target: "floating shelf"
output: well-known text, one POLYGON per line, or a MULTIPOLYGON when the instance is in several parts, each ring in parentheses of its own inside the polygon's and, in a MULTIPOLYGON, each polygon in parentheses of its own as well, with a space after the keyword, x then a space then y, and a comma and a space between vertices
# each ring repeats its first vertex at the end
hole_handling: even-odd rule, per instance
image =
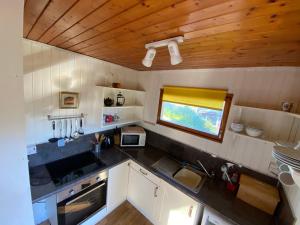
POLYGON ((104 129, 112 129, 116 127, 123 126, 139 122, 143 120, 144 107, 145 99, 145 91, 120 88, 116 88, 101 86, 97 86, 99 89, 98 95, 102 102, 101 106, 100 119, 101 127, 104 129), (121 106, 115 106, 117 105, 109 106, 105 106, 103 100, 108 97, 114 100, 116 104, 116 97, 118 92, 122 92, 122 94, 125 98, 125 105, 121 106), (116 115, 120 118, 119 121, 110 123, 105 123, 105 118, 104 120, 105 115, 112 115, 112 116, 116 115))
POLYGON ((298 119, 300 119, 300 114, 294 113, 288 113, 289 115, 294 117, 298 119))
POLYGON ((277 113, 279 114, 291 116, 296 118, 300 118, 300 114, 295 113, 285 112, 280 110, 272 109, 263 108, 247 106, 239 105, 233 105, 234 108, 243 109, 255 110, 265 112, 273 113, 277 113))
POLYGON ((107 109, 126 109, 139 108, 143 108, 144 106, 137 105, 133 105, 125 106, 127 105, 123 106, 105 106, 102 108, 107 109))
POLYGON ((118 88, 108 87, 102 86, 98 86, 96 87, 106 88, 104 89, 109 89, 117 91, 121 91, 136 92, 145 93, 145 91, 141 90, 128 89, 122 88, 118 88))
POLYGON ((274 144, 274 141, 263 137, 254 137, 250 136, 243 132, 241 132, 239 133, 234 131, 230 129, 227 130, 227 131, 232 134, 235 135, 245 138, 248 138, 254 140, 266 142, 274 144))
POLYGON ((107 128, 111 127, 109 128, 115 128, 116 126, 120 126, 127 125, 139 122, 141 122, 141 120, 135 119, 130 119, 126 120, 120 120, 116 122, 109 123, 105 123, 104 122, 103 127, 107 128))

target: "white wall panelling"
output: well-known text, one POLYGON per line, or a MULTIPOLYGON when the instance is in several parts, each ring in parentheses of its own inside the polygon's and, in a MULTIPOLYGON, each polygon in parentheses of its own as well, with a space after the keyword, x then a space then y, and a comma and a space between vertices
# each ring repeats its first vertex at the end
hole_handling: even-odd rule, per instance
MULTIPOLYGON (((144 123, 145 127, 156 132, 189 145, 243 165, 258 171, 268 174, 268 167, 272 158, 271 154, 273 143, 246 138, 226 132, 224 140, 221 144, 156 124, 157 109, 159 97, 159 89, 164 85, 172 85, 198 87, 225 88, 234 94, 234 104, 266 108, 279 109, 282 101, 300 102, 300 68, 284 67, 254 68, 205 69, 193 70, 157 71, 140 72, 91 58, 32 41, 24 40, 24 79, 27 139, 27 144, 34 144, 46 141, 52 134, 50 124, 46 119, 47 114, 61 115, 82 112, 88 114, 86 121, 86 132, 92 132, 100 129, 100 114, 102 101, 95 89, 95 85, 108 85, 112 82, 121 82, 125 88, 146 90, 144 106, 144 120, 150 123, 144 123), (77 91, 81 93, 79 110, 58 110, 58 91, 77 91)), ((300 140, 300 124, 299 119, 284 118, 274 115, 270 116, 260 113, 248 111, 243 111, 242 119, 247 122, 259 121, 270 137, 276 139, 287 139, 291 141, 300 140), (289 134, 284 132, 292 127, 289 134), (277 132, 280 128, 283 132, 277 132)), ((290 195, 295 212, 299 212, 299 204, 295 203, 295 198, 299 200, 299 189, 295 188, 290 195)), ((230 115, 232 119, 234 110, 232 110, 230 115)), ((299 106, 296 111, 300 112, 299 106)))
POLYGON ((50 123, 46 117, 48 114, 55 115, 70 115, 82 113, 88 115, 84 121, 86 133, 92 132, 100 130, 100 117, 102 100, 97 91, 96 85, 109 85, 113 82, 119 82, 127 88, 136 89, 136 81, 137 71, 88 57, 36 42, 24 39, 23 43, 24 53, 24 92, 26 105, 26 124, 27 144, 35 144, 47 141, 52 135, 50 123), (80 104, 78 109, 59 109, 59 104, 58 100, 60 91, 72 91, 80 93, 80 104))
MULTIPOLYGON (((184 143, 235 162, 267 174, 269 163, 272 159, 271 153, 273 144, 269 142, 252 140, 253 139, 237 136, 227 132, 224 139, 223 144, 217 143, 182 132, 156 124, 159 96, 159 89, 165 85, 171 85, 228 89, 229 92, 234 94, 234 104, 249 105, 258 107, 279 108, 282 101, 290 101, 296 103, 300 102, 300 93, 298 89, 300 84, 300 68, 275 68, 240 68, 218 69, 184 70, 139 72, 139 88, 146 90, 146 100, 144 114, 144 120, 150 123, 145 123, 145 127, 169 137, 174 137, 184 143)), ((241 119, 251 124, 255 121, 259 122, 272 138, 286 139, 289 135, 283 132, 279 133, 274 131, 282 130, 287 131, 296 121, 291 117, 270 117, 261 113, 246 111, 242 111, 241 119), (279 124, 284 127, 279 129, 279 124), (279 122, 278 120, 284 120, 279 122)), ((229 121, 233 120, 235 108, 232 108, 229 121)), ((299 136, 298 128, 294 127, 294 137, 299 136)), ((300 126, 297 123, 296 127, 300 126)))

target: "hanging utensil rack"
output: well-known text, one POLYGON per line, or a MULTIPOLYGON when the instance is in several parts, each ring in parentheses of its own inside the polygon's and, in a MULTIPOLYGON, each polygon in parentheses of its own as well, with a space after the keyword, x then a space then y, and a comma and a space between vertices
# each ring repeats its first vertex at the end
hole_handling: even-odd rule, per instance
POLYGON ((47 117, 49 121, 58 120, 69 119, 80 118, 84 118, 84 114, 82 113, 78 115, 72 115, 56 116, 48 115, 47 117))

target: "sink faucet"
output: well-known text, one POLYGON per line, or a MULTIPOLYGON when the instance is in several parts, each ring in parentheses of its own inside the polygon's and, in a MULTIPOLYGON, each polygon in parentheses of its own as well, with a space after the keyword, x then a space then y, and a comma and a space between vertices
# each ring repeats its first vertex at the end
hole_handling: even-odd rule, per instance
POLYGON ((211 173, 208 172, 200 160, 196 160, 196 162, 200 165, 207 175, 207 176, 211 178, 214 177, 214 173, 213 172, 211 173))

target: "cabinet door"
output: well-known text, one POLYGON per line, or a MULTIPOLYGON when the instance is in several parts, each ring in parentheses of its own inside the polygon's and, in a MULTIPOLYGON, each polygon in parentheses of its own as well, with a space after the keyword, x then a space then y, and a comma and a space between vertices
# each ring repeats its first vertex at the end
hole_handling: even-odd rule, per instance
POLYGON ((128 192, 127 197, 128 201, 133 205, 148 219, 153 223, 156 224, 156 222, 158 218, 157 211, 155 207, 158 207, 160 194, 159 186, 155 184, 145 177, 140 171, 136 171, 134 168, 130 167, 129 178, 128 192))
POLYGON ((112 211, 122 203, 126 200, 128 185, 129 167, 128 163, 130 162, 128 161, 114 167, 109 170, 108 184, 107 195, 107 212, 109 213, 112 211))
POLYGON ((162 202, 161 211, 159 219, 159 224, 162 225, 197 225, 198 221, 200 206, 196 201, 191 198, 175 188, 165 182, 162 182, 162 187, 163 191, 162 196, 162 202))

